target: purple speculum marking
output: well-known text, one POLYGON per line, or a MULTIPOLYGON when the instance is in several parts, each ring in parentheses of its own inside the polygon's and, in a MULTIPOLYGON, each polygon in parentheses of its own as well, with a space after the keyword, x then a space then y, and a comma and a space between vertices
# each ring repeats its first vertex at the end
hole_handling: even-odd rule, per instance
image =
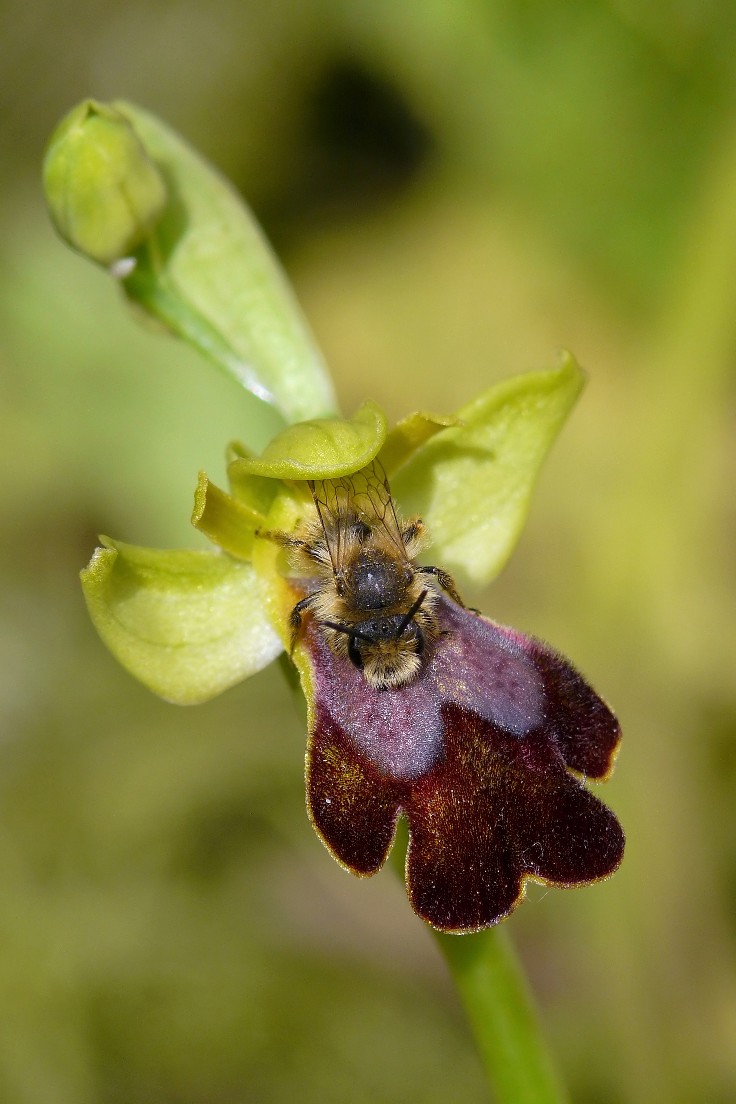
POLYGON ((441 638, 443 647, 436 649, 430 666, 441 697, 478 714, 512 735, 523 737, 540 725, 544 717, 544 689, 533 660, 528 653, 529 644, 522 636, 446 602, 442 609, 442 622, 449 635, 441 638))
POLYGON ((332 655, 320 633, 315 633, 312 646, 321 654, 316 666, 318 699, 327 704, 330 715, 354 745, 381 773, 398 780, 412 780, 428 772, 443 754, 442 702, 453 703, 482 717, 515 737, 523 737, 540 725, 544 716, 544 689, 532 658, 526 653, 523 638, 441 598, 437 608, 443 632, 418 676, 407 686, 392 690, 376 690, 367 684, 360 671, 347 660, 332 655))

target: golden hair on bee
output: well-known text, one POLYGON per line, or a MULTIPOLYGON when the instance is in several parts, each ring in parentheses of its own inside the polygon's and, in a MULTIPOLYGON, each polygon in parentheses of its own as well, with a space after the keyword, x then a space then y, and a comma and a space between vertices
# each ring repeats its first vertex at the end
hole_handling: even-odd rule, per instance
POLYGON ((289 549, 293 564, 306 578, 311 590, 292 610, 293 642, 297 639, 304 614, 310 614, 319 625, 331 650, 361 670, 368 684, 377 689, 391 689, 406 685, 418 675, 440 631, 436 613, 438 585, 462 606, 450 575, 439 568, 420 566, 414 562, 422 546, 424 527, 418 518, 402 524, 395 508, 386 475, 377 459, 359 471, 338 479, 309 482, 316 515, 303 523, 294 535, 265 533, 289 549))

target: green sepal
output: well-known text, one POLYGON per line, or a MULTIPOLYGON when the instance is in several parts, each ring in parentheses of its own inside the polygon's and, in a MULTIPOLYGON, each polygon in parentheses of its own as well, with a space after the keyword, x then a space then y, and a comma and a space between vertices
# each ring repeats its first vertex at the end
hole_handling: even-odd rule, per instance
POLYGON ((194 527, 223 550, 240 559, 250 560, 255 530, 262 526, 265 520, 262 514, 251 509, 240 500, 223 491, 210 481, 205 472, 201 472, 195 493, 194 506, 191 520, 194 527))
POLYGON ((334 412, 336 402, 328 373, 287 280, 248 207, 224 178, 160 120, 130 103, 118 102, 113 105, 131 123, 148 154, 158 165, 168 185, 170 199, 150 241, 137 253, 135 269, 122 283, 129 297, 180 337, 185 339, 259 398, 274 405, 288 423, 334 412))
POLYGON ((335 418, 310 420, 288 427, 271 440, 260 457, 235 459, 229 467, 231 478, 245 474, 288 480, 330 479, 353 473, 369 463, 378 453, 386 437, 386 419, 380 408, 373 402, 367 400, 350 420, 335 418))
POLYGON ((282 645, 265 613, 262 585, 253 567, 216 551, 166 550, 141 548, 102 537, 102 544, 80 576, 91 620, 111 652, 128 671, 161 697, 177 704, 196 704, 207 700, 266 666, 282 651, 282 645))
POLYGON ((411 414, 400 421, 388 432, 384 443, 380 451, 379 458, 388 476, 393 476, 421 447, 424 443, 447 428, 458 424, 459 420, 455 415, 445 416, 432 414, 422 411, 418 411, 411 414))
POLYGON ((522 530, 539 468, 585 383, 584 373, 570 354, 564 353, 557 369, 531 372, 499 383, 456 413, 461 425, 451 427, 421 446, 393 480, 393 493, 404 508, 418 512, 427 525, 434 555, 443 566, 479 584, 487 584, 504 566, 522 530))
POLYGON ((50 215, 57 232, 73 249, 106 266, 131 255, 148 237, 167 204, 167 189, 159 169, 148 155, 129 121, 113 107, 85 99, 60 121, 49 142, 43 164, 44 190, 50 215))

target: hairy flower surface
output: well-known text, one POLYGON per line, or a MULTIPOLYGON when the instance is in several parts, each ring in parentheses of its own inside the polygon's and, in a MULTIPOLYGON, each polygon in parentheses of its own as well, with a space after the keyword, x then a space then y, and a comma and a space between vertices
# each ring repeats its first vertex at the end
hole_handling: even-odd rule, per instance
POLYGON ((522 899, 526 878, 561 886, 585 884, 612 874, 622 858, 624 839, 616 817, 585 788, 580 776, 601 780, 609 775, 621 733, 614 715, 572 666, 550 648, 440 598, 439 610, 442 632, 418 677, 398 690, 373 690, 353 664, 330 651, 317 625, 309 626, 305 643, 314 673, 315 695, 307 763, 308 806, 315 829, 339 862, 357 874, 370 875, 381 867, 390 851, 399 815, 407 816, 410 835, 406 864, 407 887, 414 910, 437 929, 460 932, 477 930, 502 920, 522 899))

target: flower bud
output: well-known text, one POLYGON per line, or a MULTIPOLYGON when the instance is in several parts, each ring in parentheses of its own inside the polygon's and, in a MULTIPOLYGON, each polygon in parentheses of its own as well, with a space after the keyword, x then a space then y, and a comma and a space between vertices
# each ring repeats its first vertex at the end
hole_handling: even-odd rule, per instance
POLYGON ((148 155, 132 126, 125 117, 112 107, 87 99, 73 109, 60 123, 51 138, 44 162, 44 183, 47 203, 52 220, 60 236, 77 251, 106 266, 130 255, 142 244, 163 212, 167 199, 166 185, 158 168, 148 155))

